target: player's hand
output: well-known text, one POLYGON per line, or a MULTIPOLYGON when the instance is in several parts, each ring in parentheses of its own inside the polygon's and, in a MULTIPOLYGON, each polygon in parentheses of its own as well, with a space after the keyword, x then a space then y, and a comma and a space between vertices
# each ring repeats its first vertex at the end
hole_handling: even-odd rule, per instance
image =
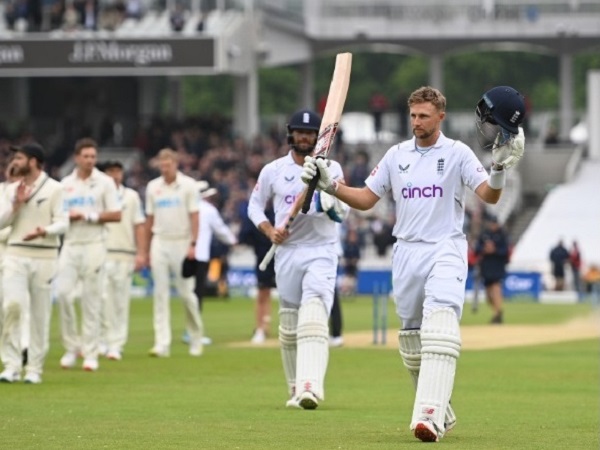
POLYGON ((269 238, 271 242, 277 245, 281 245, 288 237, 290 232, 286 230, 281 228, 272 228, 269 233, 269 238))
POLYGON ((348 209, 347 205, 335 197, 323 191, 320 191, 317 198, 316 209, 318 212, 322 212, 326 213, 329 218, 335 222, 341 223, 348 209))
POLYGON ((306 156, 301 177, 303 181, 307 184, 316 176, 318 171, 319 179, 316 189, 320 191, 323 191, 333 196, 337 189, 337 182, 332 177, 329 171, 329 167, 330 162, 326 159, 322 158, 315 158, 311 156, 306 156))
POLYGON ((23 237, 23 241, 30 241, 39 237, 43 237, 47 234, 46 233, 45 229, 41 227, 37 227, 34 231, 27 234, 23 237))
POLYGON ((75 210, 70 210, 69 213, 69 217, 70 221, 78 221, 85 220, 85 214, 79 211, 75 210))
POLYGON ((136 254, 134 266, 134 271, 138 271, 142 269, 143 268, 148 266, 148 258, 146 257, 142 254, 136 254))
POLYGON ((494 166, 500 169, 502 168, 507 169, 515 166, 522 157, 525 149, 525 138, 523 128, 519 126, 519 133, 504 143, 500 144, 501 134, 498 135, 494 144, 492 152, 492 158, 494 166))
POLYGON ((21 181, 16 188, 15 197, 13 204, 18 207, 25 203, 29 198, 30 193, 29 190, 24 181, 21 181))

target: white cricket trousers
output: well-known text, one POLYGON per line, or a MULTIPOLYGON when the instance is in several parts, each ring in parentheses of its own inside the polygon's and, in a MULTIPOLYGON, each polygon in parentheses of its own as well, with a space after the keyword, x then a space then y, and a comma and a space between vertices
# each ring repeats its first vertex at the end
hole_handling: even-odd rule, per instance
POLYGON ((51 291, 51 284, 57 270, 57 258, 38 258, 4 255, 4 268, 2 280, 4 324, 1 341, 0 354, 4 367, 16 371, 20 371, 22 364, 22 326, 28 327, 29 335, 27 372, 42 374, 44 362, 49 348, 49 333, 52 304, 51 291), (23 324, 22 315, 29 309, 29 321, 23 324))
POLYGON ((151 271, 154 283, 154 303, 153 307, 154 317, 155 347, 167 349, 171 346, 172 337, 170 319, 170 277, 172 273, 175 287, 184 304, 186 315, 186 326, 190 336, 191 345, 202 342, 203 326, 199 310, 197 297, 194 292, 195 277, 184 279, 181 274, 183 261, 187 254, 190 244, 189 239, 165 239, 158 236, 154 236, 151 243, 150 255, 151 271))
POLYGON ((106 258, 106 249, 104 241, 82 244, 72 244, 66 243, 62 248, 59 259, 59 270, 56 285, 58 302, 60 310, 62 338, 63 345, 67 351, 76 353, 80 351, 85 359, 97 359, 100 335, 100 327, 104 270, 106 258), (78 332, 77 319, 75 308, 75 294, 78 280, 81 280, 81 338, 78 332))
POLYGON ((107 346, 109 351, 115 351, 122 352, 127 340, 130 304, 130 294, 135 264, 133 258, 127 255, 121 255, 114 257, 109 252, 105 266, 105 283, 103 295, 102 322, 102 340, 107 346))
MULTIPOLYGON (((29 326, 28 326, 30 318, 29 313, 29 297, 27 292, 23 293, 24 298, 22 303, 21 312, 21 348, 25 349, 29 347, 29 326)), ((3 296, 2 282, 3 276, 3 256, 6 251, 6 245, 0 245, 0 336, 1 336, 3 325, 3 312, 2 314, 3 296)))

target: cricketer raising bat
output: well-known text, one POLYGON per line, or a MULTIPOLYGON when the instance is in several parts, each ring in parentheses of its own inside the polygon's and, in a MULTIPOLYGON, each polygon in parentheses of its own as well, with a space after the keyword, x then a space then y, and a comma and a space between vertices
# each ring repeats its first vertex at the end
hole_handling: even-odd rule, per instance
MULTIPOLYGON (((330 152, 338 127, 347 95, 349 85, 352 59, 352 53, 339 53, 336 57, 335 66, 317 140, 313 154, 315 157, 320 156, 326 158, 330 152)), ((289 230, 296 216, 302 210, 305 214, 310 209, 310 205, 319 177, 315 176, 308 187, 296 199, 292 207, 285 226, 285 231, 289 230)), ((264 271, 274 256, 278 246, 274 243, 259 265, 259 270, 264 271)))

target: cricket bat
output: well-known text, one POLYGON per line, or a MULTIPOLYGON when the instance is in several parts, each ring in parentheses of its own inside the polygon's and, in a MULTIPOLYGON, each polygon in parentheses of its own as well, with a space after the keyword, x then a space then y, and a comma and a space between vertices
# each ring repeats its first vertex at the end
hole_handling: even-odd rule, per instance
MULTIPOLYGON (((352 53, 339 53, 336 57, 335 67, 330 85, 326 106, 324 111, 318 136, 313 156, 327 157, 331 149, 338 127, 347 95, 349 85, 351 69, 352 57, 352 53)), ((291 209, 285 226, 285 230, 289 230, 296 216, 301 210, 305 213, 309 211, 312 198, 319 178, 318 173, 313 179, 308 187, 296 199, 291 209)), ((260 271, 264 271, 273 257, 277 248, 277 244, 273 244, 268 252, 263 259, 259 266, 260 271)))

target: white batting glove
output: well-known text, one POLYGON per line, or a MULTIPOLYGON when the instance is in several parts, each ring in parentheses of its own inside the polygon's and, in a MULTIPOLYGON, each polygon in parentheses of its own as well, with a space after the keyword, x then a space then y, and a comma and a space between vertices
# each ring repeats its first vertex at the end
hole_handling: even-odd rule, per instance
POLYGON ((335 222, 341 223, 346 215, 349 209, 348 205, 343 202, 332 195, 328 194, 322 190, 318 195, 316 205, 316 209, 318 212, 322 212, 326 213, 329 218, 335 222))
POLYGON ((329 161, 323 158, 315 158, 311 156, 306 156, 302 174, 301 173, 301 178, 304 183, 309 184, 312 179, 317 175, 317 168, 319 173, 319 180, 316 189, 332 195, 337 191, 337 182, 332 179, 328 166, 329 165, 329 161))
POLYGON ((492 152, 492 159, 495 166, 507 169, 515 166, 522 157, 525 149, 525 135, 522 127, 519 127, 519 133, 502 145, 499 145, 500 135, 496 138, 492 152))

